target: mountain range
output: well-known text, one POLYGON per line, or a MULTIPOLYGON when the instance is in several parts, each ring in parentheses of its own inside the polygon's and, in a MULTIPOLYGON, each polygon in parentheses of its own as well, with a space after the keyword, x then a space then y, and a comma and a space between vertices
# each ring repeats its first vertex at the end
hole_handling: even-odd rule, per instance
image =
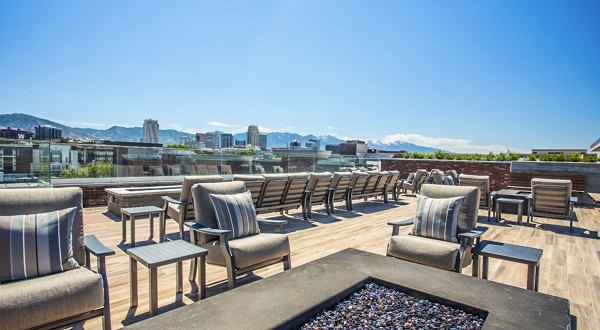
MULTIPOLYGON (((134 142, 139 142, 143 134, 143 127, 131 127, 113 126, 107 129, 99 129, 71 127, 46 119, 20 113, 13 114, 0 114, 0 126, 18 128, 33 131, 36 126, 41 125, 49 125, 61 129, 64 137, 81 140, 98 139, 104 140, 134 142)), ((292 140, 297 140, 303 145, 310 139, 320 139, 322 149, 328 144, 338 144, 345 141, 330 135, 321 136, 311 135, 301 135, 296 133, 280 132, 267 133, 267 148, 288 146, 292 140)), ((369 140, 368 144, 370 148, 389 151, 397 151, 402 150, 412 152, 434 152, 438 149, 401 141, 397 141, 392 143, 383 143, 377 140, 369 140)), ((160 129, 159 134, 160 143, 165 145, 174 144, 179 144, 181 137, 195 138, 195 134, 169 129, 166 130, 160 129)), ((234 134, 236 140, 246 140, 246 132, 234 134)))

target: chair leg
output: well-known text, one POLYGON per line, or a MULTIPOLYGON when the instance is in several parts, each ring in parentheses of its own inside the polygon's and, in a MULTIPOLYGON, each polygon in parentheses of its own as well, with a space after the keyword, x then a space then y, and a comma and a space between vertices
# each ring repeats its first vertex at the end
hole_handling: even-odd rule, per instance
POLYGON ((287 255, 283 260, 283 265, 284 271, 291 269, 291 255, 287 255))
POLYGON ((232 289, 236 287, 237 285, 237 281, 235 268, 231 265, 228 263, 227 267, 228 279, 228 289, 232 289))

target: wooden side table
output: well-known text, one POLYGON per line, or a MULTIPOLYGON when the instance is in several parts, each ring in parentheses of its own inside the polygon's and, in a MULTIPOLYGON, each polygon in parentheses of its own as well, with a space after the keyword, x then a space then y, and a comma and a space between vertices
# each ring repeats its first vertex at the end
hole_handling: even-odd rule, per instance
POLYGON ((126 240, 126 215, 129 219, 130 223, 130 236, 131 246, 135 246, 135 226, 134 222, 136 217, 145 216, 149 216, 150 222, 150 238, 153 238, 154 232, 154 223, 153 219, 155 215, 159 215, 159 239, 161 243, 163 241, 164 223, 164 209, 154 206, 144 206, 140 207, 121 208, 122 228, 122 239, 124 243, 126 240))
POLYGON ((177 287, 175 292, 179 293, 183 291, 182 270, 182 261, 187 260, 194 259, 198 269, 198 282, 199 298, 202 299, 206 297, 206 281, 205 258, 208 250, 183 240, 176 240, 167 242, 131 248, 126 251, 130 258, 130 304, 132 307, 137 306, 138 302, 137 267, 137 263, 139 262, 149 269, 149 307, 150 315, 153 316, 157 314, 158 307, 157 278, 157 267, 169 264, 177 263, 176 274, 177 287), (200 262, 196 262, 199 257, 200 262))
POLYGON ((530 290, 538 291, 539 287, 539 272, 540 260, 544 250, 534 248, 484 240, 475 246, 473 253, 472 277, 479 277, 479 257, 483 256, 482 275, 483 280, 488 278, 489 259, 490 257, 524 264, 528 265, 527 282, 527 289, 530 290))

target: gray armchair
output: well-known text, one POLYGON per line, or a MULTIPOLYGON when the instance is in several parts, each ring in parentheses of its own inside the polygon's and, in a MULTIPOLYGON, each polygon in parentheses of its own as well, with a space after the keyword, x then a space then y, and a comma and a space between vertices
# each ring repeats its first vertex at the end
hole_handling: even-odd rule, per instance
POLYGON ((410 182, 406 180, 401 180, 399 184, 399 188, 404 190, 405 194, 409 189, 411 190, 413 194, 419 193, 420 187, 425 181, 429 174, 428 170, 420 169, 416 171, 412 181, 410 182))
POLYGON ((529 202, 528 223, 531 216, 531 222, 535 216, 563 219, 570 221, 569 229, 572 233, 573 227, 573 206, 577 201, 577 197, 571 197, 572 186, 572 182, 568 180, 533 178, 531 182, 532 193, 528 196, 529 202))
POLYGON ((78 188, 28 188, 26 189, 0 189, 0 216, 4 216, 45 213, 72 207, 77 207, 77 212, 73 223, 72 232, 73 257, 81 267, 67 271, 0 284, 0 327, 8 329, 41 328, 58 328, 96 317, 103 317, 103 328, 109 330, 111 326, 109 296, 109 289, 106 276, 105 257, 115 253, 103 245, 93 235, 84 236, 82 204, 82 190, 78 188), (97 258, 97 273, 91 270, 91 254, 97 258))
POLYGON ((476 175, 460 174, 459 177, 460 178, 459 183, 460 186, 468 186, 477 187, 480 191, 480 207, 486 209, 488 212, 488 221, 490 220, 490 216, 493 205, 496 192, 490 192, 490 177, 485 175, 476 175))
MULTIPOLYGON (((282 262, 285 271, 291 268, 290 246, 288 236, 280 233, 262 233, 235 239, 229 239, 231 231, 218 229, 217 221, 212 203, 209 194, 235 194, 247 192, 244 182, 236 181, 218 183, 202 183, 192 186, 192 192, 194 207, 195 221, 187 222, 186 226, 190 227, 190 235, 192 242, 199 245, 208 250, 207 262, 212 264, 226 267, 228 275, 228 285, 230 289, 236 287, 237 275, 277 263, 282 262)), ((276 225, 281 232, 281 227, 288 222, 284 220, 270 220, 258 218, 259 224, 276 225)), ((192 262, 190 279, 194 274, 196 268, 192 262)))
POLYGON ((422 264, 442 269, 455 271, 460 273, 463 268, 468 266, 472 260, 472 248, 480 241, 482 234, 488 229, 484 227, 476 227, 479 204, 479 190, 474 187, 467 187, 424 184, 421 190, 421 195, 432 198, 442 198, 461 197, 465 198, 459 210, 457 234, 458 243, 411 235, 399 235, 399 227, 413 224, 414 218, 388 224, 393 226, 392 236, 388 245, 387 254, 389 256, 422 264))
MULTIPOLYGON (((217 175, 213 176, 204 175, 202 176, 185 176, 182 185, 182 191, 179 200, 175 200, 169 196, 160 196, 164 202, 165 215, 179 223, 179 234, 180 239, 183 238, 183 227, 186 220, 194 219, 193 203, 190 197, 191 188, 194 184, 204 182, 219 182, 224 181, 222 177, 217 175)), ((160 233, 160 241, 163 241, 165 233, 160 233)), ((166 228, 165 224, 162 228, 166 228)))

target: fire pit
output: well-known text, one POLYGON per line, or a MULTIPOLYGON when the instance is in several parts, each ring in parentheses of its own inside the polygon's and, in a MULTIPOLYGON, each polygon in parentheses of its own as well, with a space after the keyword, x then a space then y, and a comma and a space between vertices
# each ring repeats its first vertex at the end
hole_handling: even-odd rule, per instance
POLYGON ((484 318, 459 309, 427 300, 413 297, 403 292, 370 282, 361 289, 338 303, 332 308, 322 312, 301 327, 302 330, 319 329, 346 328, 399 328, 412 329, 421 328, 438 329, 442 328, 449 329, 482 329, 484 318))
MULTIPOLYGON (((427 328, 427 320, 436 315, 441 318, 463 318, 467 328, 477 326, 470 322, 480 317, 483 322, 483 329, 569 329, 571 325, 568 300, 540 293, 400 260, 353 249, 348 249, 258 281, 254 282, 134 324, 129 328, 148 329, 296 329, 319 318, 319 314, 326 311, 353 294, 371 283, 383 286, 385 291, 393 289, 409 296, 398 295, 399 299, 406 299, 410 309, 422 306, 438 309, 425 316, 413 317, 413 324, 425 321, 425 325, 415 325, 414 328, 427 328), (450 307, 455 309, 450 317, 445 309, 450 307)), ((390 317, 396 317, 404 311, 394 311, 390 317)), ((404 318, 405 323, 397 326, 403 328, 410 318, 404 318)), ((445 328, 434 324, 432 328, 445 328)), ((360 313, 369 313, 364 308, 360 313)), ((354 328, 343 325, 339 328, 354 328)), ((372 326, 359 326, 364 329, 372 326)))

